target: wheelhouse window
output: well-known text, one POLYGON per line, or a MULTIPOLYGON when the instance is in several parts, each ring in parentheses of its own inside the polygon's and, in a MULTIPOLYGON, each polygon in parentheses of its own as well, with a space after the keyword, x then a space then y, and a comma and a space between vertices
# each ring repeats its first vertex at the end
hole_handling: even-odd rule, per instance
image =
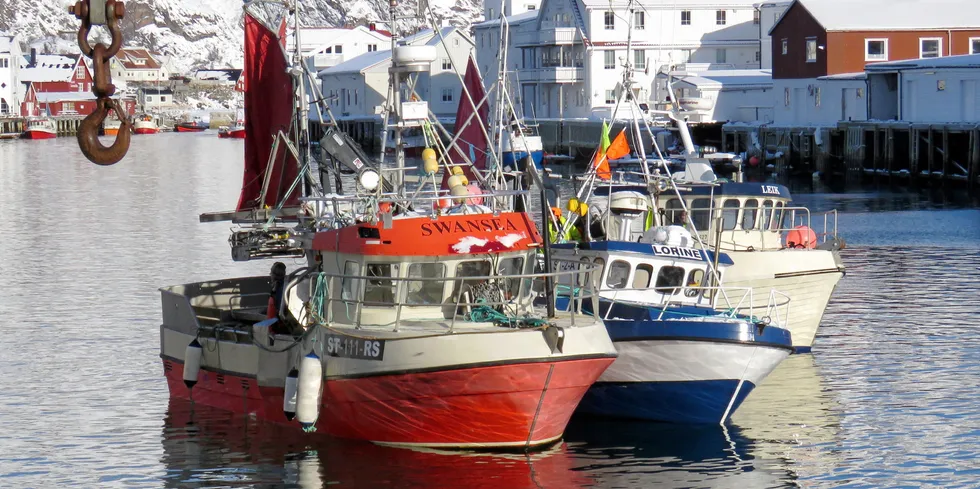
POLYGON ((408 279, 421 279, 407 281, 407 304, 420 305, 441 304, 443 300, 444 282, 442 279, 445 277, 446 269, 445 265, 441 263, 414 263, 409 266, 408 279))
POLYGON ((773 218, 770 224, 770 231, 776 231, 780 230, 783 226, 783 212, 784 203, 780 201, 775 201, 773 211, 773 218))
POLYGON ((344 275, 341 286, 341 299, 348 301, 352 301, 357 299, 358 288, 357 279, 351 278, 352 277, 360 275, 359 264, 356 262, 349 261, 345 262, 344 275))
POLYGON ((663 225, 667 225, 672 224, 678 221, 680 217, 680 213, 683 211, 683 207, 679 199, 674 198, 667 201, 665 208, 666 213, 663 225))
POLYGON ((722 211, 723 222, 722 226, 723 230, 735 230, 737 223, 740 204, 737 199, 726 199, 723 204, 723 213, 722 211))
POLYGON ((656 279, 655 290, 660 293, 669 294, 676 294, 681 290, 685 276, 684 268, 671 266, 665 266, 660 268, 656 279))
POLYGON ((683 25, 691 25, 691 11, 689 10, 682 10, 681 13, 681 17, 680 24, 683 25))
POLYGON ((645 12, 639 11, 634 13, 634 29, 641 30, 645 29, 645 12))
POLYGON ((765 200, 762 205, 762 214, 761 218, 760 229, 764 230, 768 227, 772 217, 773 211, 773 201, 769 200, 765 200))
POLYGON ((615 69, 615 51, 611 50, 606 50, 608 51, 604 51, 604 69, 615 69))
POLYGON ((605 262, 603 258, 599 257, 596 257, 593 263, 599 267, 594 271, 593 279, 593 283, 598 287, 601 283, 601 279, 604 268, 605 262))
POLYGON ((936 58, 942 56, 942 38, 920 38, 920 58, 936 58))
POLYGON ((742 220, 742 229, 747 230, 755 229, 757 215, 759 203, 757 199, 748 199, 745 203, 742 220))
POLYGON ((395 291, 395 285, 390 277, 397 277, 398 273, 398 264, 372 263, 366 265, 366 276, 368 277, 364 295, 364 301, 365 305, 389 305, 394 303, 395 291))
POLYGON ((610 288, 625 288, 627 284, 631 268, 628 262, 617 260, 611 263, 606 281, 606 286, 610 288))
POLYGON ((886 61, 888 58, 888 39, 865 39, 865 61, 886 61))
POLYGON ((727 21, 727 12, 724 10, 717 10, 716 13, 716 25, 726 25, 727 21))
POLYGON ((690 271, 686 284, 685 296, 692 298, 697 296, 700 292, 700 287, 703 281, 704 275, 704 271, 700 269, 690 271))
POLYGON ((653 272, 653 267, 648 264, 641 264, 636 267, 632 283, 632 289, 644 289, 649 287, 653 272))
POLYGON ((692 200, 691 204, 691 217, 695 228, 700 231, 707 231, 710 225, 710 216, 711 200, 706 198, 700 198, 692 200))
POLYGON ((806 63, 815 63, 817 59, 817 42, 816 38, 806 38, 806 63))
POLYGON ((505 299, 511 299, 519 294, 521 278, 505 278, 523 274, 524 258, 520 257, 513 257, 500 260, 497 269, 498 275, 503 276, 501 287, 504 293, 505 299))
POLYGON ((604 14, 604 26, 605 30, 613 30, 615 27, 615 16, 613 11, 606 11, 604 14))

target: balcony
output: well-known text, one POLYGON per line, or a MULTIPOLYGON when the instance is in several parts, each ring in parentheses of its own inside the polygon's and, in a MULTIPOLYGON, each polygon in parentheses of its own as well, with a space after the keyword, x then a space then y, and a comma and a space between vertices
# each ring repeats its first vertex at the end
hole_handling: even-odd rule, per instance
POLYGON ((577 29, 573 27, 543 27, 541 31, 523 32, 515 34, 514 39, 514 46, 520 46, 555 45, 570 45, 576 43, 577 29))
POLYGON ((313 63, 315 68, 319 70, 335 66, 345 61, 343 54, 317 54, 313 56, 313 63))
POLYGON ((574 83, 583 82, 585 72, 584 68, 568 67, 549 67, 545 68, 520 70, 519 74, 521 82, 558 83, 574 83))

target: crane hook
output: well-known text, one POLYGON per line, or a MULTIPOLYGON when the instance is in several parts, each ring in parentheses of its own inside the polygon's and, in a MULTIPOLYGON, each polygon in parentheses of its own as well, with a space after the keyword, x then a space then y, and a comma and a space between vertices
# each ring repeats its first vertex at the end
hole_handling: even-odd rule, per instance
POLYGON ((112 165, 120 161, 126 154, 129 148, 132 129, 132 124, 128 117, 124 116, 118 100, 108 99, 99 99, 97 108, 81 122, 77 132, 77 137, 80 149, 87 158, 94 163, 104 166, 112 165), (114 111, 121 122, 116 138, 111 146, 106 147, 98 138, 99 130, 110 111, 114 111))

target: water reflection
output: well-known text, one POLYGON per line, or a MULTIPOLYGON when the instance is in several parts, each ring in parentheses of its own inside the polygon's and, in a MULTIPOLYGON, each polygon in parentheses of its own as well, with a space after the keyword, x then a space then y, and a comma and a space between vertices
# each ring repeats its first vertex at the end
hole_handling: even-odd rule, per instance
POLYGON ((337 484, 349 487, 490 488, 564 488, 590 486, 593 482, 588 474, 573 469, 573 459, 563 444, 542 452, 530 454, 489 453, 402 449, 286 431, 275 426, 174 398, 169 404, 161 441, 165 450, 161 459, 166 471, 164 478, 167 487, 287 487, 307 489, 337 484))

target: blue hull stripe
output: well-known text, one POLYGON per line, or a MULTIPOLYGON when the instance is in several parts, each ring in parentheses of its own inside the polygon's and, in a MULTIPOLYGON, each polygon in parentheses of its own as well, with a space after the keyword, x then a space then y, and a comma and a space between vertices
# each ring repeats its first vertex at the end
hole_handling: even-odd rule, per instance
MULTIPOLYGON (((678 423, 719 423, 729 404, 738 384, 739 380, 706 380, 702 381, 617 383, 597 383, 592 386, 579 404, 578 412, 601 416, 678 423)), ((742 386, 729 412, 729 418, 755 386, 751 382, 745 381, 742 386)))

